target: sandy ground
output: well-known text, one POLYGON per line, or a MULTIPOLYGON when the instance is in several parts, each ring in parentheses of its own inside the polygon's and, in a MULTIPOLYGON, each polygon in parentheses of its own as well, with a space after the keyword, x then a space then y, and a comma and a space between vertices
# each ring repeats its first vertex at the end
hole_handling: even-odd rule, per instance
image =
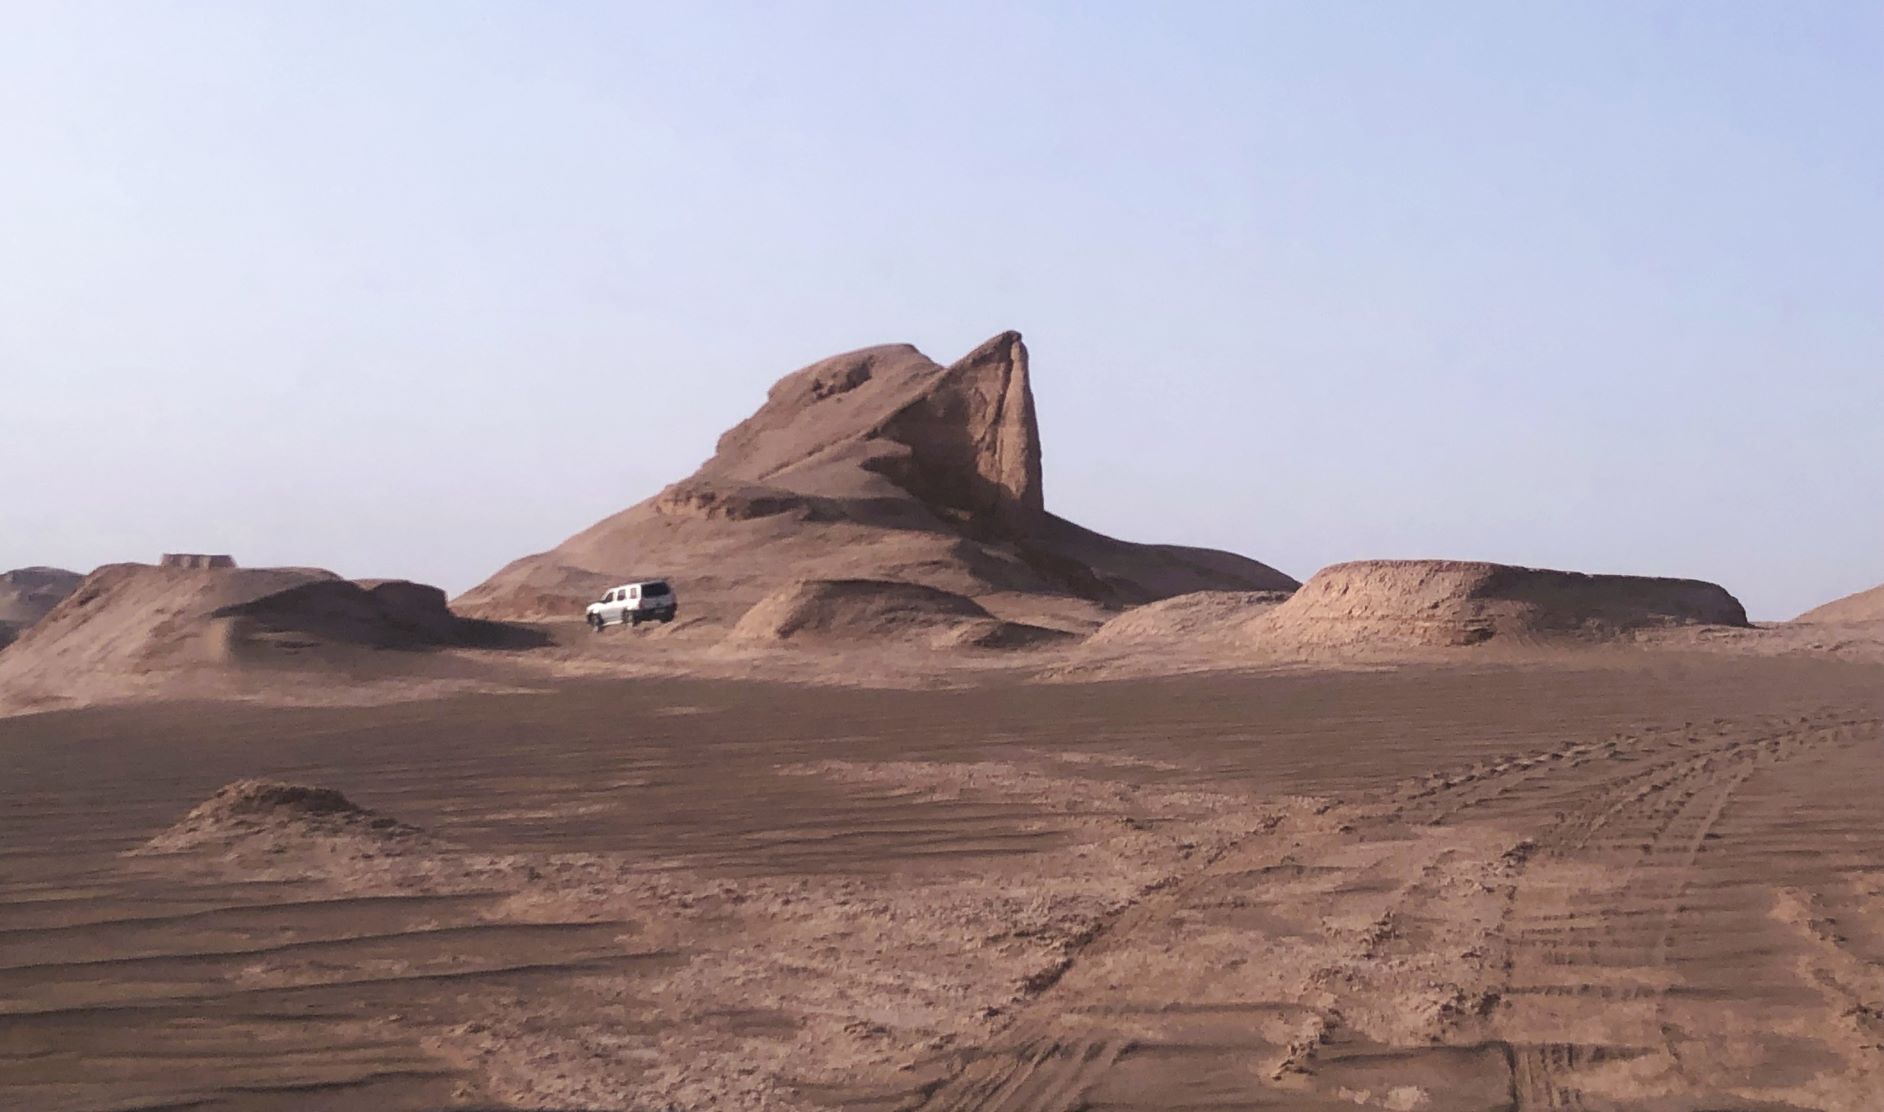
POLYGON ((1597 660, 1024 685, 991 675, 959 689, 897 690, 706 680, 560 680, 533 694, 482 694, 363 707, 183 703, 73 710, 0 720, 0 1107, 28 1109, 766 1109, 1391 1108, 1875 1109, 1884 1080, 1884 671, 1866 659, 1666 652, 1597 660), (264 829, 175 823, 226 782, 256 776, 331 787, 401 825, 290 823, 264 829))

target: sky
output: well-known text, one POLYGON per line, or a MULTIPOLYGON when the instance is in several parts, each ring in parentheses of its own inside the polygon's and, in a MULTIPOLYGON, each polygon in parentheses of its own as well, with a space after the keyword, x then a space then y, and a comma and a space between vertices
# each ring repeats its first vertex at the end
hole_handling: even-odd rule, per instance
POLYGON ((1346 558, 1445 557, 1717 580, 1773 620, 1884 580, 1884 6, 1859 3, 576 3, 100 3, 0 0, 0 565, 91 566, 185 550, 435 582, 455 592, 690 473, 779 376, 824 356, 876 343, 910 341, 943 363, 1009 327, 1028 339, 1051 510, 1115 536, 1231 548, 1299 577, 1346 558))

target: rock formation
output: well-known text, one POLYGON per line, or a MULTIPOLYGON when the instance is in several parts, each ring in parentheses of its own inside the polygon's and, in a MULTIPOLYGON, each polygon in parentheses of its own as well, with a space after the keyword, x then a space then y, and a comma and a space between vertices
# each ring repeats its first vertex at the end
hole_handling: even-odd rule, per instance
POLYGON ((863 579, 913 583, 973 598, 1003 593, 1075 596, 1106 605, 1136 604, 1200 589, 1293 589, 1296 581, 1254 560, 1203 549, 1126 543, 1083 529, 1046 511, 1027 350, 1017 332, 993 337, 947 368, 905 344, 868 348, 816 362, 778 381, 759 410, 721 436, 715 454, 692 476, 568 539, 552 551, 516 561, 456 601, 462 611, 502 617, 569 617, 613 583, 654 574, 674 580, 691 612, 729 621, 770 592, 800 579, 863 579))
POLYGON ((220 683, 252 667, 290 666, 335 669, 353 676, 400 671, 424 650, 452 647, 512 647, 524 636, 539 644, 541 636, 453 615, 439 589, 403 581, 348 581, 324 570, 291 568, 173 567, 118 563, 97 569, 0 656, 0 709, 195 692, 217 694, 220 683))
POLYGON ((1700 624, 1744 627, 1749 624, 1741 604, 1719 585, 1695 580, 1587 574, 1473 562, 1430 560, 1377 560, 1339 564, 1320 570, 1290 599, 1248 624, 1245 633, 1256 645, 1282 649, 1366 646, 1462 646, 1488 641, 1525 641, 1569 638, 1602 639, 1646 628, 1700 624))
POLYGON ((0 648, 4 648, 22 633, 40 620, 76 588, 83 578, 79 573, 57 568, 34 566, 0 573, 0 648))

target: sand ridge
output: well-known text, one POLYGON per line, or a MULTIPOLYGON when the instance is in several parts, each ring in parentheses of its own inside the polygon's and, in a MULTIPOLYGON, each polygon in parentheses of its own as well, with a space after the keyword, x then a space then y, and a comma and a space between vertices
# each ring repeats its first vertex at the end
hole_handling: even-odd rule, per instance
POLYGON ((1824 604, 1800 615, 1793 621, 1800 624, 1823 625, 1884 622, 1884 584, 1824 604))
POLYGON ((1182 644, 1195 645, 1222 639, 1257 616, 1285 602, 1293 592, 1281 591, 1260 591, 1248 592, 1208 591, 1187 594, 1133 608, 1104 624, 1086 639, 1083 648, 1092 652, 1145 650, 1160 651, 1182 644))

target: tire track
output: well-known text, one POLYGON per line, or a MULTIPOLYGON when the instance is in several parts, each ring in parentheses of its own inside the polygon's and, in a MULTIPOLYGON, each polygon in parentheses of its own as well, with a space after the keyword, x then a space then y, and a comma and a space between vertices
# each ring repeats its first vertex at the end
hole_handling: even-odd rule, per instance
MULTIPOLYGON (((1631 758, 1648 766, 1605 782, 1599 778, 1564 801, 1561 817, 1538 837, 1540 853, 1560 862, 1599 862, 1612 868, 1613 888, 1588 900, 1589 905, 1631 908, 1652 923, 1643 939, 1603 923, 1513 929, 1514 969, 1520 962, 1555 972, 1557 980, 1569 980, 1579 968, 1589 971, 1569 995, 1587 998, 1609 968, 1632 976, 1634 984, 1603 987, 1605 1007, 1626 1010, 1635 1001, 1649 1000, 1652 1027, 1661 1042, 1655 1051, 1680 1072, 1667 1014, 1668 969, 1678 926, 1691 912, 1689 894, 1696 881, 1695 866, 1737 794, 1762 770, 1847 738, 1865 720, 1820 716, 1715 740, 1668 737, 1626 748, 1631 758)), ((1587 1106, 1576 1080, 1581 1071, 1618 1048, 1551 1042, 1514 1046, 1514 1094, 1518 1109, 1575 1109, 1587 1106)), ((1524 891, 1514 907, 1514 919, 1524 914, 1524 891)), ((1706 1079, 1684 1079, 1705 1090, 1706 1079)))
MULTIPOLYGON (((1340 1064, 1326 1048, 1380 1033, 1349 1030, 1406 987, 1369 972, 1377 967, 1398 970, 1429 940, 1401 941, 1403 926, 1433 919, 1456 893, 1445 882, 1467 876, 1496 895, 1501 907, 1475 956, 1495 984, 1476 1002, 1468 995, 1440 1006, 1426 1029, 1404 1031, 1402 1045, 1470 1045, 1478 1038, 1508 1046, 1508 1101, 1516 1110, 1573 1110, 1592 1106, 1581 1080, 1591 1070, 1622 1064, 1677 1062, 1666 1005, 1674 947, 1689 916, 1697 867, 1737 799, 1762 772, 1876 728, 1879 720, 1826 713, 1704 725, 1566 742, 1546 751, 1500 758, 1403 784, 1365 805, 1324 807, 1310 823, 1299 818, 1237 844, 1190 877, 1136 904, 1070 960, 1062 977, 1109 951, 1156 946, 1172 922, 1198 914, 1196 897, 1292 866, 1303 875, 1346 868, 1357 847, 1393 845, 1392 840, 1498 827, 1512 834, 1500 869, 1450 862, 1442 852, 1423 859, 1381 857, 1405 869, 1370 924, 1306 973, 1305 1013, 1260 1071, 1275 1093, 1326 1088, 1340 1064), (1544 1028, 1523 1022, 1523 1010, 1548 1000, 1598 1002, 1581 1012, 1619 1015, 1656 1035, 1652 1041, 1534 1037, 1544 1028), (1588 890, 1565 889, 1560 874, 1582 879, 1588 890)), ((1082 1030, 1069 1034, 1063 1018, 1078 1000, 1048 987, 1006 1032, 904 1108, 953 1112, 1072 1112, 1138 1049, 1123 1010, 1112 1034, 1086 1004, 1082 1030)), ((1706 1079, 1679 1077, 1700 1092, 1708 1091, 1706 1079)))

